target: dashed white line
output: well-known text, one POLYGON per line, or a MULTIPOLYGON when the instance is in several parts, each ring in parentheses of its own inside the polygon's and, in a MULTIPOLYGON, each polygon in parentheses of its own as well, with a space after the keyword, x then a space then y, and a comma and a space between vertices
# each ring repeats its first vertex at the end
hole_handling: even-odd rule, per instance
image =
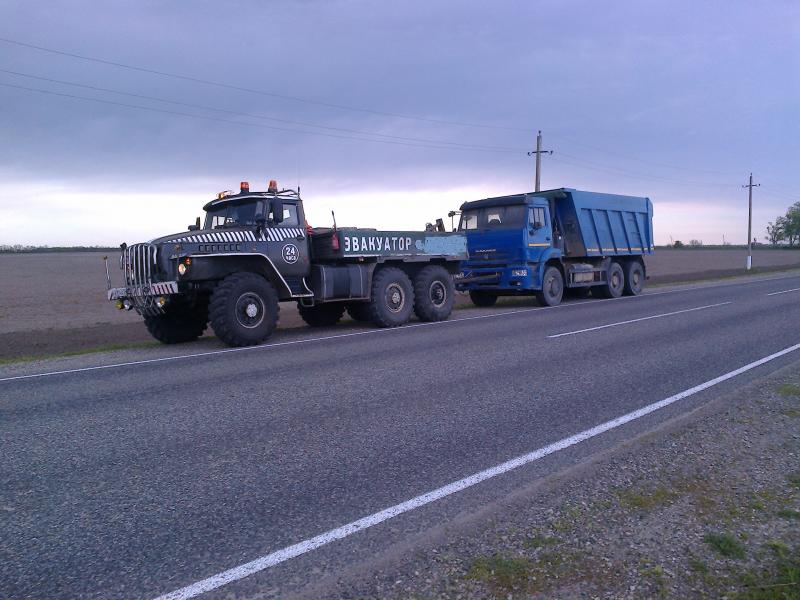
POLYGON ((731 304, 731 301, 719 303, 686 309, 664 313, 633 319, 618 322, 567 332, 546 336, 551 339, 588 332, 649 320, 707 309, 731 304))
POLYGON ((496 477, 633 421, 792 352, 800 349, 799 343, 669 397, 533 451, 451 483, 421 495, 271 553, 158 597, 156 600, 186 600, 244 578, 338 540, 476 485, 486 480, 496 477))
POLYGON ((778 291, 766 294, 768 296, 772 296, 791 292, 800 291, 800 288, 795 288, 791 289, 779 291, 778 291))

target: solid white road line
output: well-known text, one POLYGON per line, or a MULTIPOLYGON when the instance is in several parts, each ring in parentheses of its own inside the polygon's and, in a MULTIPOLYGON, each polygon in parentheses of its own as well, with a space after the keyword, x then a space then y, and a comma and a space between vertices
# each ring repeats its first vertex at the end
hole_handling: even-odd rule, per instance
POLYGON ((794 288, 792 289, 784 290, 766 294, 768 296, 772 296, 791 292, 800 291, 800 288, 794 288))
POLYGON ((737 285, 748 285, 784 279, 790 279, 797 276, 789 276, 755 280, 746 282, 726 283, 715 285, 701 285, 646 293, 639 296, 625 296, 620 298, 588 300, 559 305, 554 307, 536 307, 448 320, 444 321, 412 324, 397 328, 362 331, 328 336, 238 348, 232 348, 182 355, 140 360, 87 367, 46 372, 0 378, 0 382, 40 378, 44 377, 123 367, 204 357, 236 352, 264 350, 280 346, 298 344, 357 336, 390 332, 416 327, 443 325, 479 319, 492 318, 555 308, 566 308, 585 305, 595 305, 602 302, 611 302, 647 298, 660 295, 726 287, 737 285))
POLYGON ((155 600, 185 600, 244 578, 315 549, 451 495, 508 472, 643 417, 649 414, 799 349, 799 343, 662 400, 616 418, 495 466, 344 525, 217 574, 159 597, 155 600))
POLYGON ((653 315, 645 317, 612 323, 594 327, 546 336, 551 339, 588 332, 643 321, 664 317, 722 306, 731 304, 733 302, 723 302, 715 304, 681 310, 653 315))

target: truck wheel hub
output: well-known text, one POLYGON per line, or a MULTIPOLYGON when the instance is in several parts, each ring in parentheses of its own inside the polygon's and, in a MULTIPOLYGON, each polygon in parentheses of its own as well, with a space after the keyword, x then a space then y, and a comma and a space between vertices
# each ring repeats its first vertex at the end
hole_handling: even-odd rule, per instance
POLYGON ((405 304, 405 295, 401 287, 395 283, 388 286, 386 294, 386 303, 389 310, 396 313, 401 311, 405 304))
POLYGON ((236 304, 236 317, 239 324, 247 328, 255 328, 264 320, 264 305, 262 300, 256 295, 252 293, 245 293, 240 296, 236 304))
POLYGON ((445 304, 447 297, 447 291, 444 285, 440 281, 436 281, 432 283, 429 292, 429 296, 431 301, 433 305, 439 307, 445 304))

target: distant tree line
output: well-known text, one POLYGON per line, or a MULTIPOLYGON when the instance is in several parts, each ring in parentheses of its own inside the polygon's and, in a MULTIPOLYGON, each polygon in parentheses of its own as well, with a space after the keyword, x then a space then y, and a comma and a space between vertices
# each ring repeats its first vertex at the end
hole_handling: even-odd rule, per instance
POLYGON ((118 250, 120 248, 115 248, 99 246, 83 246, 61 247, 37 246, 16 244, 14 245, 0 244, 0 253, 4 254, 15 253, 41 253, 64 252, 85 252, 108 251, 118 250))
POLYGON ((766 229, 767 233, 765 239, 775 246, 782 242, 787 242, 790 247, 800 242, 800 202, 795 202, 787 211, 785 215, 777 217, 774 222, 769 222, 766 229))

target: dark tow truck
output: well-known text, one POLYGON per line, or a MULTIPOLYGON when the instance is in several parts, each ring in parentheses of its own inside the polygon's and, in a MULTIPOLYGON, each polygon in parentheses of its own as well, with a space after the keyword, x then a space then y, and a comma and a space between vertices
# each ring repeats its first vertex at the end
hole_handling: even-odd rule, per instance
POLYGON ((459 261, 467 258, 466 237, 461 233, 379 231, 353 228, 307 228, 300 194, 293 190, 279 190, 272 180, 267 192, 250 192, 247 181, 241 184, 239 193, 224 192, 203 207, 207 215, 201 229, 200 219, 185 232, 129 246, 123 243, 120 264, 126 285, 112 289, 109 277, 108 299, 121 309, 138 311, 149 331, 159 341, 170 344, 190 341, 199 337, 210 323, 217 337, 230 346, 245 346, 264 342, 276 328, 279 301, 297 301, 301 317, 311 326, 335 325, 346 309, 353 319, 391 328, 408 322, 413 311, 423 322, 448 319, 454 302, 453 274, 459 272, 459 261))

